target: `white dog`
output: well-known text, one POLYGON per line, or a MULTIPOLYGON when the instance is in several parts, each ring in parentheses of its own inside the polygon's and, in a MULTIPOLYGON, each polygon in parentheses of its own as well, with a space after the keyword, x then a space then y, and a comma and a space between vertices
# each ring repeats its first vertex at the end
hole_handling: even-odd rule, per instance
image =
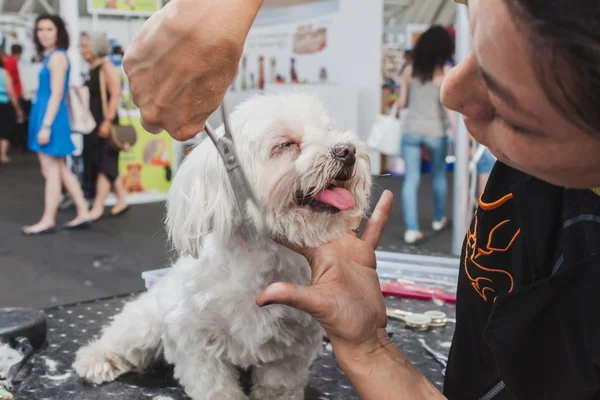
MULTIPOLYGON (((142 371, 163 357, 175 367, 175 375, 192 399, 248 399, 238 383, 239 369, 253 368, 250 399, 303 400, 310 365, 320 350, 323 332, 317 322, 308 314, 283 305, 257 306, 255 300, 258 293, 271 283, 283 281, 304 285, 311 283, 311 270, 303 257, 268 239, 252 245, 244 233, 241 217, 223 163, 211 141, 205 140, 189 155, 176 175, 168 198, 166 223, 169 235, 180 257, 168 274, 147 292, 127 305, 98 339, 78 351, 74 367, 80 376, 96 384, 109 381, 129 371, 142 371)), ((368 207, 371 183, 368 149, 353 133, 336 129, 322 104, 312 96, 292 94, 253 97, 238 107, 230 116, 236 149, 249 181, 258 198, 261 218, 273 233, 299 245, 316 246, 341 236, 355 227, 357 219, 368 207)))

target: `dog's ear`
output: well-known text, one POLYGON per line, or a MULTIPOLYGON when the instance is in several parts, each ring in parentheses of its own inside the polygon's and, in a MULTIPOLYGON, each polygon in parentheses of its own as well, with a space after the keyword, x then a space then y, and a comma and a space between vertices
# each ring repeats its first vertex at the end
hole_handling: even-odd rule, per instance
POLYGON ((222 238, 228 237, 235 226, 239 224, 240 219, 234 196, 223 162, 211 140, 206 139, 190 153, 177 171, 168 195, 166 224, 168 235, 176 250, 182 255, 188 255, 197 256, 198 250, 202 245, 203 238, 208 234, 213 233, 222 238))

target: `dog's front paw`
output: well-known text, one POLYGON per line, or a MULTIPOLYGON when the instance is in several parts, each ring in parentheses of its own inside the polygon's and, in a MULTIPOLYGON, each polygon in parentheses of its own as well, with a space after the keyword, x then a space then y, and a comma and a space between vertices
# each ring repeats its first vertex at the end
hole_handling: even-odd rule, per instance
POLYGON ((77 353, 76 358, 73 366, 77 374, 82 378, 95 384, 114 381, 118 377, 123 374, 132 370, 133 366, 123 357, 98 341, 81 348, 77 353))

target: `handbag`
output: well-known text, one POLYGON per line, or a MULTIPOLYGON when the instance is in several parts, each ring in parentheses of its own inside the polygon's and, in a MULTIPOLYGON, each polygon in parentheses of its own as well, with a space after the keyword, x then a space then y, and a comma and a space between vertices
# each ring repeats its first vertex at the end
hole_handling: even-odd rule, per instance
POLYGON ((403 121, 406 111, 402 110, 400 113, 400 119, 396 118, 399 108, 399 102, 395 102, 390 111, 387 115, 383 114, 379 114, 376 118, 371 130, 368 141, 368 145, 373 149, 387 156, 392 156, 397 157, 401 155, 401 140, 403 121))
POLYGON ((84 85, 82 86, 69 86, 69 93, 67 98, 71 129, 72 133, 88 134, 92 132, 96 126, 96 122, 89 108, 90 98, 89 88, 84 85))
MULTIPOLYGON (((112 125, 111 128, 109 137, 107 139, 111 147, 116 151, 127 151, 133 147, 137 141, 137 134, 128 111, 126 116, 128 116, 130 125, 112 125)), ((101 67, 99 74, 101 98, 102 100, 102 107, 103 115, 106 116, 108 107, 107 94, 107 90, 105 74, 103 67, 101 67)))

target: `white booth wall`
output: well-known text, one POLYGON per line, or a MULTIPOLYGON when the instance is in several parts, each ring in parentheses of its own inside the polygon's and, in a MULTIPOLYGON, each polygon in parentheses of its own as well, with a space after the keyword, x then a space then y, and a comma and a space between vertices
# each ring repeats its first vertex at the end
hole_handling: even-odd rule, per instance
MULTIPOLYGON (((226 98, 230 108, 252 95, 263 93, 277 93, 289 91, 297 91, 315 94, 321 99, 340 128, 353 130, 366 140, 375 118, 381 108, 381 74, 382 62, 381 58, 383 23, 383 0, 374 0, 367 2, 356 0, 331 0, 320 3, 324 14, 319 14, 315 4, 287 7, 279 19, 274 16, 273 10, 269 10, 258 18, 249 35, 249 39, 246 45, 246 54, 250 56, 247 74, 254 73, 256 80, 258 66, 256 61, 258 54, 266 56, 267 83, 269 82, 269 59, 277 52, 278 62, 294 57, 297 63, 300 80, 307 78, 309 84, 289 84, 290 76, 287 61, 284 68, 277 70, 285 76, 286 84, 266 84, 264 90, 252 89, 241 91, 241 77, 236 78, 235 90, 229 92, 226 98), (316 27, 327 26, 327 48, 318 56, 306 56, 293 54, 288 44, 282 44, 279 49, 269 51, 267 44, 258 42, 270 34, 286 36, 296 31, 297 27, 306 25, 316 27), (328 83, 319 83, 316 77, 316 68, 321 64, 327 68, 328 83), (309 11, 313 9, 313 16, 309 11)), ((216 112, 209 120, 210 124, 217 125, 221 123, 220 116, 216 112)), ((378 154, 373 154, 373 172, 378 174, 378 154)))

